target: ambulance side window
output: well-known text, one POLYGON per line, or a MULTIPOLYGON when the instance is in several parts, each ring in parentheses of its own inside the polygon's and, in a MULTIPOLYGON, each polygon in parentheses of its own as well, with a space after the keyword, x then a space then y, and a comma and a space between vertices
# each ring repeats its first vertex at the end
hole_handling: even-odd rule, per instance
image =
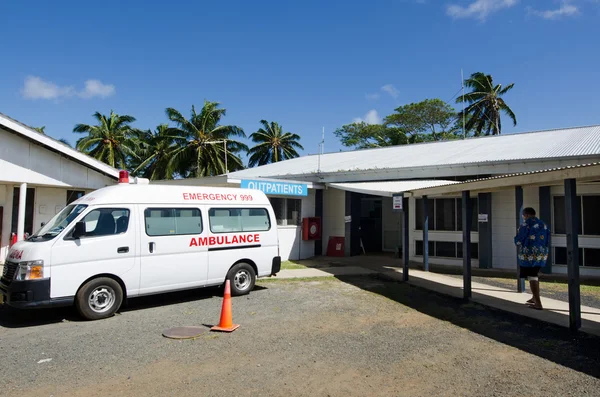
POLYGON ((267 210, 263 208, 211 208, 209 211, 209 216, 210 228, 212 233, 254 232, 266 231, 270 230, 271 226, 269 215, 267 210))
POLYGON ((83 237, 96 237, 113 235, 125 233, 128 228, 130 211, 128 209, 110 208, 102 208, 90 211, 82 220, 85 224, 86 228, 86 233, 83 237))
POLYGON ((196 208, 148 208, 144 211, 145 225, 146 232, 148 236, 158 236, 181 235, 201 234, 203 230, 201 211, 196 208))

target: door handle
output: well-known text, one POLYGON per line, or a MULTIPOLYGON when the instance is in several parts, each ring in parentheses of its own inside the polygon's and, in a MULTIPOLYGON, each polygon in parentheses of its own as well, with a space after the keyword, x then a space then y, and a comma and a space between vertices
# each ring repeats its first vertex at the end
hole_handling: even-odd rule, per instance
POLYGON ((155 244, 154 242, 150 242, 149 245, 149 252, 152 253, 154 252, 155 244))
POLYGON ((120 247, 117 249, 117 253, 128 253, 129 251, 129 247, 120 247))

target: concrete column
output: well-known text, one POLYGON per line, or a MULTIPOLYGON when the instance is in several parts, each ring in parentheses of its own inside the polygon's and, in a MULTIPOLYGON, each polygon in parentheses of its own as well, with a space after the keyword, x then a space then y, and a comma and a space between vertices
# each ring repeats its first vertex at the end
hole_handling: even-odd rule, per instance
POLYGON ((565 202, 567 253, 568 281, 569 311, 569 321, 571 331, 577 331, 581 326, 580 278, 579 275, 579 256, 578 233, 580 224, 581 214, 577 203, 579 199, 577 195, 576 179, 567 179, 564 181, 565 191, 565 202))
MULTIPOLYGON (((516 220, 516 229, 515 234, 516 234, 520 226, 523 221, 522 219, 523 203, 524 198, 523 197, 523 189, 520 185, 515 188, 515 198, 516 220)), ((518 263, 518 257, 516 257, 517 265, 517 290, 521 293, 525 292, 525 280, 520 278, 520 267, 518 263)), ((518 256, 518 249, 517 254, 518 256)))
POLYGON ((430 206, 429 200, 427 196, 423 196, 423 256, 423 271, 429 271, 429 204, 430 206))
POLYGON ((17 241, 22 241, 24 236, 25 230, 25 217, 26 207, 27 187, 27 183, 23 183, 20 185, 19 196, 18 218, 17 231, 17 241))
POLYGON ((471 281, 472 277, 471 258, 471 240, 472 208, 469 191, 462 191, 462 220, 459 220, 462 222, 463 242, 463 295, 465 299, 470 299, 472 296, 472 285, 471 281))
MULTIPOLYGON (((550 231, 552 231, 552 204, 551 187, 549 186, 539 187, 539 218, 546 224, 550 231)), ((550 232, 548 241, 549 251, 548 260, 546 266, 542 270, 543 273, 550 274, 552 273, 552 265, 553 259, 552 257, 553 251, 551 243, 551 234, 550 232)))
POLYGON ((402 232, 403 236, 403 281, 409 281, 409 246, 410 242, 409 235, 409 198, 403 198, 403 228, 402 232))
POLYGON ((479 214, 484 214, 488 217, 487 222, 478 222, 479 236, 479 268, 493 268, 493 249, 492 228, 493 224, 492 203, 492 193, 479 193, 478 198, 479 214))

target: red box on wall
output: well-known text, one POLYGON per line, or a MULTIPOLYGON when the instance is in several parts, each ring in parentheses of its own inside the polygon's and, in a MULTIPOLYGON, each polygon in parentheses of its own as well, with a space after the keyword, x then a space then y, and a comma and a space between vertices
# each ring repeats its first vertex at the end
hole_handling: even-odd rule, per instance
POLYGON ((330 236, 328 243, 327 251, 326 255, 333 257, 344 257, 345 253, 345 237, 330 236))
POLYGON ((303 218, 302 223, 302 240, 321 240, 321 219, 318 217, 306 217, 308 218, 303 218))

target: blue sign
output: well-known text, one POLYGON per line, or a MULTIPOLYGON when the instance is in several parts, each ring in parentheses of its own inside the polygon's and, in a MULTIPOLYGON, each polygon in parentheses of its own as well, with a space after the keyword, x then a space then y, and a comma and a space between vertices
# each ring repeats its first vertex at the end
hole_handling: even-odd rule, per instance
POLYGON ((257 180, 241 180, 241 188, 261 190, 268 195, 276 195, 299 196, 308 196, 308 186, 305 184, 282 182, 280 182, 257 180))

